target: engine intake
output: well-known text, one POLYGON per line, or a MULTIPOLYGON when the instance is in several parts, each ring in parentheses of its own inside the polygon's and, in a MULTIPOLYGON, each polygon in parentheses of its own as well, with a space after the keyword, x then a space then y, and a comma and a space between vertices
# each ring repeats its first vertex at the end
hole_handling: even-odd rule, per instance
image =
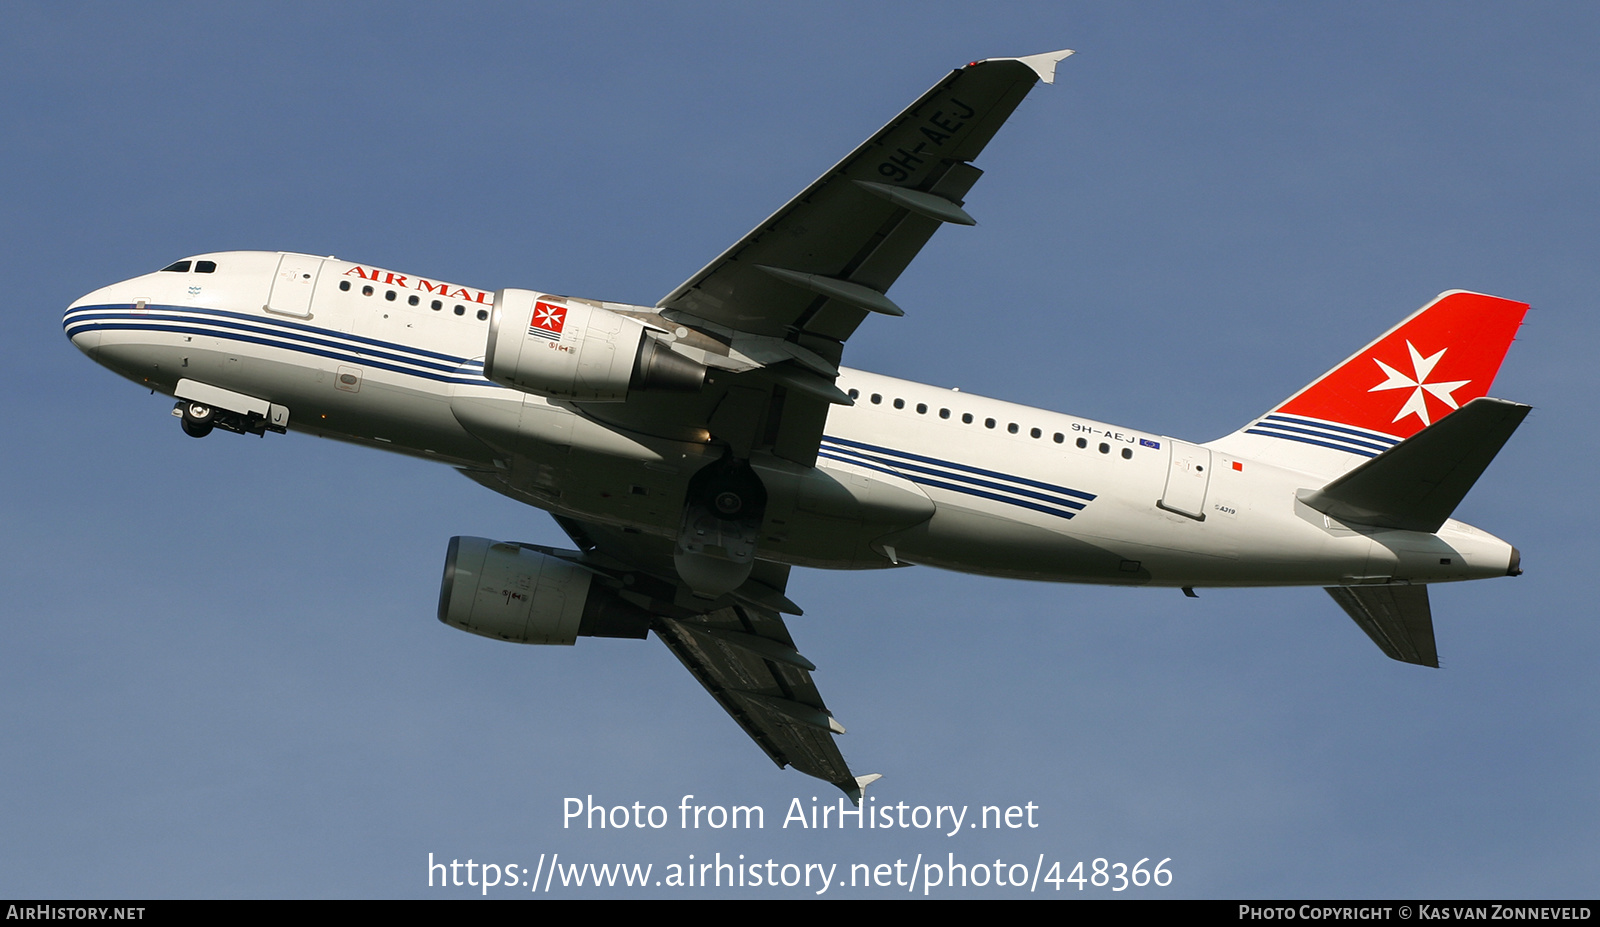
POLYGON ((441 587, 438 617, 442 623, 480 636, 526 644, 572 645, 579 636, 645 639, 652 617, 649 612, 626 601, 578 563, 527 546, 475 537, 454 537, 450 541, 441 587))
POLYGON ((625 400, 630 390, 699 391, 707 368, 679 354, 649 333, 639 321, 595 305, 519 289, 503 289, 496 293, 485 358, 485 376, 495 382, 519 390, 553 398, 581 401, 612 402, 625 400))

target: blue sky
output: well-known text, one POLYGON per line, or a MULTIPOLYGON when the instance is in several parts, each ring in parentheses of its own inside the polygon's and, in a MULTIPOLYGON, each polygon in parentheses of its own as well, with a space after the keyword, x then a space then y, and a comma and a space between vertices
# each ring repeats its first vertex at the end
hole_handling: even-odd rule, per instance
MULTIPOLYGON (((955 856, 958 862, 1172 858, 1173 886, 1143 896, 1592 896, 1599 862, 1594 604, 1595 266, 1600 234, 1600 12, 1583 4, 788 4, 114 6, 17 3, 0 32, 0 200, 12 335, 0 341, 12 385, 5 416, 0 686, 0 894, 16 897, 451 897, 478 893, 427 887, 427 859, 671 864, 716 855, 841 865, 955 856), (1534 305, 1493 393, 1536 408, 1457 514, 1521 547, 1527 575, 1432 591, 1443 671, 1387 661, 1320 590, 1136 590, 1012 583, 917 568, 857 575, 796 571, 789 593, 808 612, 790 625, 846 735, 840 745, 881 803, 1039 806, 1039 828, 1000 832, 798 832, 778 825, 791 800, 833 799, 828 787, 772 766, 657 642, 586 641, 573 648, 510 647, 448 630, 432 618, 445 545, 455 533, 564 544, 549 517, 489 493, 444 468, 300 436, 185 438, 163 401, 95 366, 61 337, 60 313, 77 295, 197 252, 241 248, 327 253, 483 287, 519 286, 647 304, 669 291, 954 67, 975 58, 1033 53, 1077 48, 990 145, 968 207, 980 225, 942 230, 891 293, 908 317, 869 320, 847 347, 847 364, 1201 441, 1234 430, 1446 288, 1478 289, 1534 305), (767 809, 763 831, 563 830, 564 797, 675 808, 685 796, 767 809)), ((747 887, 732 897, 808 894, 747 887)))

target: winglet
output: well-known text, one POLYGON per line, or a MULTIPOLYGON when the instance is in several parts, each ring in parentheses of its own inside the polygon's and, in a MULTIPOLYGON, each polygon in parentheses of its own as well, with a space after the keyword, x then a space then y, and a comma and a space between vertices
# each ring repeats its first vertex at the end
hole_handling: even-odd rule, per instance
POLYGON ((1056 66, 1063 59, 1074 54, 1076 50, 1067 49, 1058 51, 1023 57, 986 59, 973 63, 974 65, 994 61, 1016 61, 1023 64, 1035 72, 1041 81, 1047 84, 1053 84, 1056 66))
POLYGON ((851 800, 856 807, 860 807, 864 796, 864 788, 883 777, 875 773, 857 777, 853 781, 853 788, 849 782, 837 784, 851 800))

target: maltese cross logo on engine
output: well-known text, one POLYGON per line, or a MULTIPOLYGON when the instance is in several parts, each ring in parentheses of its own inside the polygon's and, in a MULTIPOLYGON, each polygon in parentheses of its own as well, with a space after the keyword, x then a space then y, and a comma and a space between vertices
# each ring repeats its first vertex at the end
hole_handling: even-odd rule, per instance
POLYGON ((536 301, 527 334, 553 341, 560 341, 564 326, 567 311, 565 307, 556 306, 542 301, 536 301))
POLYGON ((1371 388, 1368 392, 1401 389, 1412 389, 1411 393, 1394 418, 1395 423, 1409 415, 1416 414, 1424 426, 1432 425, 1424 394, 1430 394, 1453 410, 1460 407, 1452 394, 1472 381, 1468 380, 1427 383, 1429 375, 1448 349, 1442 349, 1434 355, 1424 358, 1409 340, 1406 345, 1410 354, 1414 375, 1409 377, 1380 360, 1373 359, 1387 376, 1386 380, 1371 388))

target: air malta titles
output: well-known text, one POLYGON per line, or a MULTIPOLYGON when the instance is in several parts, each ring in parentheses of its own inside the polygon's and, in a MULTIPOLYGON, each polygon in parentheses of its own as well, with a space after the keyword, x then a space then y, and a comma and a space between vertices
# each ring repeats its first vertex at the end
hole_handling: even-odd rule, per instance
POLYGON ((486 305, 493 305, 493 294, 458 286, 453 289, 451 284, 433 282, 421 277, 411 278, 407 275, 395 273, 374 268, 369 270, 360 265, 353 265, 343 276, 356 276, 375 283, 419 290, 446 298, 468 301, 486 305))

